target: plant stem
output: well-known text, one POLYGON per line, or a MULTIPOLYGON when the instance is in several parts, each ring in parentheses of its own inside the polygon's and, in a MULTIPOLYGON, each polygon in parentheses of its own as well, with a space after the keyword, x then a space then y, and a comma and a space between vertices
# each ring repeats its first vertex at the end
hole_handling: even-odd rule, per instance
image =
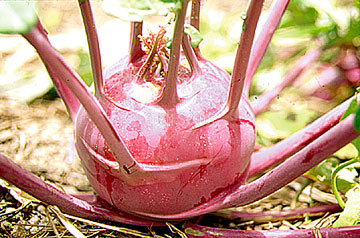
MULTIPOLYGON (((191 25, 197 29, 199 32, 200 30, 200 14, 201 4, 201 0, 192 0, 191 12, 190 21, 190 25, 191 25)), ((196 56, 200 57, 201 55, 199 46, 195 46, 197 47, 194 47, 194 51, 196 56)))
POLYGON ((260 33, 258 34, 254 44, 252 48, 251 56, 249 61, 249 65, 247 70, 246 75, 244 90, 248 96, 251 81, 260 63, 267 49, 273 35, 278 26, 288 4, 290 0, 276 0, 272 3, 267 19, 263 22, 265 22, 260 33))
POLYGON ((268 90, 258 97, 251 105, 253 109, 255 115, 257 115, 264 111, 270 104, 280 93, 283 89, 291 85, 307 68, 310 65, 317 60, 321 53, 321 50, 317 49, 306 53, 303 57, 300 58, 296 64, 292 67, 290 71, 288 71, 282 80, 280 84, 269 90, 268 90))
POLYGON ((189 0, 181 0, 182 5, 181 9, 177 10, 176 15, 175 29, 173 36, 171 49, 168 70, 166 76, 164 89, 163 90, 161 99, 157 103, 165 108, 174 108, 179 101, 177 93, 177 86, 178 72, 180 56, 180 48, 182 40, 183 32, 183 28, 185 20, 187 7, 189 0))
POLYGON ((331 186, 336 199, 341 208, 344 209, 345 207, 345 203, 341 197, 337 187, 337 174, 343 169, 352 164, 359 162, 359 160, 360 159, 356 158, 345 162, 341 164, 332 171, 331 178, 331 186))
POLYGON ((185 34, 183 35, 182 46, 183 50, 191 69, 192 73, 192 77, 197 77, 200 75, 201 71, 201 70, 200 66, 193 49, 191 46, 189 38, 190 37, 185 34))
POLYGON ((327 158, 338 150, 358 137, 360 134, 354 129, 353 124, 354 116, 351 115, 329 130, 310 144, 305 147, 282 164, 260 178, 249 184, 239 188, 236 192, 227 197, 226 207, 231 204, 245 205, 269 195, 303 174, 310 169, 327 158))
POLYGON ((257 24, 260 15, 264 0, 251 0, 247 11, 247 15, 243 23, 242 27, 243 31, 242 31, 239 44, 237 50, 234 66, 233 72, 231 76, 230 83, 230 88, 226 104, 224 108, 219 112, 213 116, 199 123, 192 128, 193 130, 198 129, 204 126, 219 120, 224 119, 230 120, 234 117, 237 117, 238 109, 242 94, 245 80, 245 77, 247 69, 251 51, 253 41, 257 24))
POLYGON ((122 212, 113 208, 109 209, 93 205, 83 200, 67 194, 44 181, 15 163, 0 153, 0 177, 43 202, 49 205, 56 205, 64 212, 72 215, 95 220, 110 220, 128 224, 148 226, 154 224, 154 223, 122 212))
POLYGON ((253 212, 245 212, 228 209, 226 210, 221 210, 211 214, 215 216, 223 217, 230 220, 245 221, 253 221, 256 223, 261 223, 274 222, 282 220, 287 220, 302 219, 306 216, 313 217, 318 217, 323 215, 328 212, 334 213, 342 210, 338 204, 326 204, 324 205, 320 205, 308 207, 307 208, 289 209, 278 211, 253 212))
POLYGON ((273 166, 282 162, 286 159, 300 150, 320 136, 325 133, 331 128, 338 124, 343 114, 347 109, 352 101, 356 97, 354 96, 349 99, 333 109, 315 121, 304 128, 285 139, 272 146, 259 151, 254 153, 251 158, 251 162, 249 170, 249 178, 261 173, 273 166))
POLYGON ((237 110, 241 97, 245 80, 246 73, 249 61, 252 46, 256 28, 263 4, 263 0, 252 0, 249 5, 246 15, 246 17, 243 23, 241 36, 239 44, 237 51, 233 70, 230 83, 230 89, 227 101, 227 109, 229 112, 231 114, 237 110))
POLYGON ((129 61, 132 62, 136 61, 136 59, 137 59, 145 54, 146 53, 142 50, 141 43, 140 38, 139 40, 139 35, 142 35, 143 22, 131 22, 131 32, 129 56, 129 61))
POLYGON ((354 115, 350 115, 338 124, 325 133, 286 161, 268 173, 256 180, 246 185, 236 184, 225 189, 212 199, 192 209, 181 213, 169 215, 149 215, 150 217, 160 219, 179 219, 196 216, 215 211, 236 206, 244 206, 259 200, 273 193, 300 176, 327 158, 338 150, 358 137, 360 133, 355 130, 353 125, 354 115))
MULTIPOLYGON (((75 123, 76 117, 81 104, 77 98, 61 80, 59 76, 52 70, 50 65, 45 63, 44 63, 53 82, 55 88, 57 92, 62 99, 71 118, 73 123, 75 123)), ((46 40, 49 42, 46 31, 45 30, 40 22, 37 23, 37 28, 39 32, 44 38, 46 40)))
POLYGON ((90 118, 99 130, 106 141, 119 165, 119 169, 125 174, 132 173, 136 171, 142 172, 143 170, 136 162, 130 154, 121 139, 112 125, 104 110, 94 95, 90 93, 87 87, 79 77, 63 60, 57 51, 52 46, 45 36, 41 34, 37 28, 33 28, 28 34, 23 35, 34 47, 45 64, 46 66, 50 66, 50 71, 57 76, 79 101, 87 112, 90 118), (128 171, 130 167, 132 171, 128 171))
POLYGON ((360 232, 360 225, 351 226, 347 227, 327 228, 314 228, 310 229, 290 230, 239 230, 209 227, 201 226, 185 222, 185 231, 186 235, 190 238, 218 238, 220 233, 222 237, 235 237, 268 238, 283 238, 287 237, 300 238, 312 238, 331 237, 342 238, 357 237, 360 232))
POLYGON ((190 25, 191 25, 198 30, 200 29, 200 16, 201 0, 192 0, 191 13, 190 21, 190 25))
POLYGON ((87 36, 88 43, 90 56, 93 75, 93 79, 95 88, 95 95, 100 98, 103 94, 103 78, 102 69, 101 56, 99 46, 99 42, 94 19, 91 8, 90 1, 88 0, 78 0, 87 36))

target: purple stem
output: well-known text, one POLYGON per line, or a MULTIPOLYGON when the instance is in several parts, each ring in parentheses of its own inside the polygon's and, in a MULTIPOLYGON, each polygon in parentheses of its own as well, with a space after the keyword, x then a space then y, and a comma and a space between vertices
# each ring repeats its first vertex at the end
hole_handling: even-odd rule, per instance
MULTIPOLYGON (((75 120, 78 110, 79 109, 81 104, 77 98, 61 80, 59 76, 51 69, 50 65, 46 64, 45 65, 52 80, 55 88, 57 92, 64 102, 64 103, 72 121, 75 122, 75 120)), ((37 28, 39 31, 39 33, 43 35, 44 39, 45 39, 49 42, 48 38, 47 37, 47 33, 40 22, 37 23, 37 28)))
POLYGON ((201 0, 192 0, 191 13, 190 21, 190 25, 191 25, 198 30, 200 29, 200 16, 201 0))
POLYGON ((331 128, 337 124, 341 118, 344 112, 346 111, 354 97, 352 97, 340 105, 336 107, 304 128, 285 139, 272 146, 259 151, 254 153, 251 158, 251 162, 248 177, 250 178, 257 175, 274 166, 280 163, 300 150, 320 136, 325 133, 331 128))
POLYGON ((45 66, 50 66, 50 72, 56 75, 77 98, 84 108, 107 142, 116 159, 119 164, 119 168, 126 174, 134 172, 137 170, 143 171, 141 167, 136 163, 130 154, 119 136, 115 130, 99 102, 97 100, 89 91, 87 87, 75 72, 65 63, 60 55, 52 46, 44 35, 40 32, 38 28, 34 28, 27 34, 23 35, 34 47, 45 64, 45 66), (130 166, 132 171, 129 171, 130 166))
MULTIPOLYGON (((190 21, 190 25, 191 25, 197 29, 199 32, 200 30, 200 14, 201 4, 201 0, 192 0, 191 12, 190 21)), ((200 49, 199 46, 195 46, 197 47, 194 47, 194 52, 196 56, 201 57, 200 49)))
POLYGON ((280 84, 272 89, 268 90, 261 95, 251 104, 255 115, 257 115, 264 111, 269 105, 280 93, 283 89, 291 85, 295 80, 297 78, 303 73, 310 64, 317 60, 321 53, 321 50, 314 50, 309 52, 308 52, 302 57, 299 60, 291 70, 285 75, 280 84))
POLYGON ((238 206, 243 206, 259 200, 269 195, 278 190, 303 174, 327 158, 335 152, 358 137, 360 133, 355 130, 353 126, 354 115, 351 115, 345 119, 322 135, 279 166, 251 183, 244 185, 235 185, 226 189, 210 200, 192 209, 181 213, 168 215, 154 215, 153 218, 168 219, 180 219, 197 216, 203 214, 216 211, 222 209, 238 206))
POLYGON ((273 35, 278 26, 288 4, 290 0, 275 0, 272 4, 271 9, 270 7, 268 18, 263 22, 265 22, 260 33, 258 34, 252 49, 248 69, 247 68, 245 83, 244 90, 248 95, 251 82, 252 79, 266 51, 273 35))
POLYGON ((55 205, 59 207, 62 212, 81 217, 96 220, 109 220, 128 224, 145 226, 154 225, 161 225, 161 223, 156 223, 130 215, 122 212, 113 208, 110 211, 109 209, 97 206, 75 197, 67 194, 47 183, 1 154, 0 155, 0 177, 43 202, 49 205, 55 205))
POLYGON ((270 221, 273 222, 281 220, 287 220, 302 219, 306 217, 317 217, 322 216, 326 213, 334 213, 342 211, 342 208, 337 204, 327 204, 323 205, 319 205, 300 209, 288 209, 280 211, 276 211, 254 212, 243 212, 227 209, 229 210, 223 210, 213 213, 213 215, 223 217, 230 220, 245 221, 253 221, 256 223, 265 223, 270 221))
POLYGON ((320 228, 297 230, 274 230, 270 231, 258 230, 235 230, 219 228, 214 228, 196 225, 187 222, 185 225, 185 231, 186 235, 190 238, 199 238, 197 237, 206 238, 236 237, 247 238, 263 238, 267 237, 286 238, 316 238, 325 237, 330 238, 332 237, 341 238, 358 237, 360 232, 360 226, 356 226, 333 228, 320 228))
POLYGON ((79 4, 87 36, 88 43, 90 55, 92 69, 95 89, 95 94, 98 98, 102 96, 104 92, 103 91, 103 78, 102 69, 101 56, 99 46, 99 42, 94 19, 91 8, 90 1, 88 0, 82 1, 84 0, 78 0, 79 4))
POLYGON ((220 112, 196 125, 192 129, 194 130, 214 122, 221 119, 225 119, 229 120, 235 115, 236 118, 238 111, 238 107, 242 95, 245 78, 248 65, 255 32, 260 15, 264 0, 252 0, 249 5, 247 12, 247 15, 243 23, 242 28, 243 29, 238 46, 233 70, 230 81, 230 87, 228 96, 227 101, 225 106, 220 112))
POLYGON ((130 40, 129 61, 132 63, 145 54, 146 53, 142 50, 141 43, 141 42, 139 38, 139 35, 142 35, 143 23, 144 22, 131 22, 131 36, 130 40))
POLYGON ((182 43, 182 47, 184 51, 184 53, 189 64, 192 72, 192 77, 198 77, 201 73, 201 69, 199 63, 197 59, 194 51, 190 43, 189 36, 188 36, 184 34, 183 37, 182 43))
POLYGON ((158 102, 158 104, 164 107, 169 109, 175 107, 179 100, 177 93, 177 88, 178 70, 180 58, 180 48, 183 36, 183 28, 185 20, 186 15, 187 7, 189 0, 182 0, 182 5, 181 9, 177 10, 176 15, 175 29, 172 40, 168 70, 166 76, 164 89, 163 90, 161 99, 158 102))
POLYGON ((255 32, 262 8, 263 4, 263 0, 252 0, 249 5, 246 15, 245 19, 242 26, 243 28, 239 44, 237 51, 230 83, 230 89, 227 101, 227 108, 230 114, 237 110, 240 101, 244 86, 246 73, 248 66, 251 50, 253 43, 255 32))

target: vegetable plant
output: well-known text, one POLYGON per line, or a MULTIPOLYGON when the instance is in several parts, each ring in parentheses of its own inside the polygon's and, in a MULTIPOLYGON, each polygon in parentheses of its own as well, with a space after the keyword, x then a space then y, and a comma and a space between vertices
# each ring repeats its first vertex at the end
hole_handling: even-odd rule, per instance
MULTIPOLYGON (((74 125, 75 147, 89 181, 98 195, 80 196, 66 194, 43 181, 0 154, 0 176, 11 183, 46 203, 58 206, 63 212, 93 219, 103 219, 138 225, 162 224, 165 220, 182 220, 222 209, 250 204, 273 193, 323 161, 339 149, 356 139, 360 135, 354 126, 354 118, 358 117, 356 110, 343 117, 351 102, 357 102, 357 96, 354 96, 294 134, 272 146, 254 152, 256 135, 255 116, 264 110, 282 89, 289 85, 299 72, 305 70, 305 65, 319 58, 319 51, 308 52, 294 68, 288 79, 272 90, 266 92, 256 101, 250 104, 249 95, 251 81, 289 2, 285 0, 274 0, 264 25, 258 24, 264 0, 251 0, 243 20, 241 37, 238 44, 233 70, 230 75, 203 57, 198 46, 201 40, 199 31, 201 0, 173 0, 149 1, 145 4, 140 1, 129 1, 133 12, 140 13, 144 16, 165 9, 174 14, 173 36, 166 39, 166 29, 162 27, 147 36, 143 36, 143 18, 136 17, 132 19, 129 53, 103 72, 101 61, 98 38, 89 0, 78 0, 87 35, 93 75, 94 93, 84 84, 80 77, 69 67, 49 41, 46 31, 29 4, 9 1, 1 3, 1 12, 10 16, 1 20, 0 29, 2 33, 19 33, 36 49, 66 106, 74 125), (187 6, 191 4, 191 12, 187 19, 187 6), (260 176, 248 184, 249 179, 260 176), (270 172, 260 175, 272 167, 270 172), (255 37, 256 29, 260 33, 255 37)), ((359 231, 356 227, 320 231, 347 235, 359 231)), ((358 66, 354 66, 348 76, 349 80, 358 81, 358 66)), ((299 231, 291 234, 295 237, 305 237, 308 233, 299 231)), ((277 236, 270 232, 261 236, 277 236)))

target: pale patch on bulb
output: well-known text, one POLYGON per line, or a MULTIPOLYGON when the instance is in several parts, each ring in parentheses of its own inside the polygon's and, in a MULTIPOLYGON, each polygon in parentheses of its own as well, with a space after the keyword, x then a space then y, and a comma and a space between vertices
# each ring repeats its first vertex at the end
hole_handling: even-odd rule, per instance
POLYGON ((142 84, 138 84, 134 83, 131 88, 130 96, 137 101, 143 103, 149 103, 155 101, 158 97, 161 87, 158 85, 154 84, 150 82, 146 82, 142 84))

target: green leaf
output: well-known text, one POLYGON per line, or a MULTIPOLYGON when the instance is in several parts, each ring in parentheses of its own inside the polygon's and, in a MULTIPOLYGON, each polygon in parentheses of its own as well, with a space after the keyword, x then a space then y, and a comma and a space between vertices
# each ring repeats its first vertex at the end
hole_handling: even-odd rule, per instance
POLYGON ((359 39, 360 25, 360 19, 359 17, 355 19, 351 17, 350 22, 348 29, 346 29, 346 33, 339 34, 340 29, 337 26, 336 31, 332 31, 331 33, 334 37, 329 38, 327 43, 326 46, 327 47, 337 46, 345 44, 351 44, 355 46, 355 47, 359 47, 358 43, 359 39))
POLYGON ((357 103, 357 99, 355 97, 351 102, 348 108, 343 115, 340 120, 341 121, 345 119, 347 117, 353 113, 355 113, 358 107, 357 103))
POLYGON ((305 1, 295 0, 291 1, 290 1, 284 16, 279 27, 280 28, 292 26, 295 26, 314 25, 319 15, 318 11, 314 7, 306 5, 305 1))
POLYGON ((191 45, 192 47, 196 47, 202 42, 203 38, 203 37, 198 30, 194 27, 188 24, 185 24, 184 27, 184 33, 190 36, 191 40, 191 45))
POLYGON ((357 7, 360 11, 360 0, 354 0, 354 4, 356 8, 357 7))
POLYGON ((10 1, 0 1, 0 33, 9 34, 16 34, 14 33, 23 34, 28 33, 32 28, 36 26, 37 22, 37 15, 34 9, 36 2, 34 1, 14 1, 8 0, 10 1))
POLYGON ((82 50, 79 50, 77 53, 78 59, 79 57, 79 62, 78 66, 76 70, 78 74, 79 74, 81 78, 85 83, 86 85, 90 86, 93 82, 93 77, 91 67, 91 65, 88 53, 82 50))
POLYGON ((360 108, 358 105, 355 112, 354 124, 354 128, 358 131, 360 132, 360 108))
POLYGON ((358 185, 349 190, 346 194, 347 200, 344 211, 343 211, 338 219, 334 224, 333 227, 337 227, 348 226, 356 225, 359 221, 360 215, 360 186, 358 185))
MULTIPOLYGON (((345 119, 347 117, 352 114, 355 114, 354 121, 354 128, 358 131, 360 131, 360 107, 357 102, 357 97, 355 97, 351 102, 348 108, 343 115, 340 120, 341 121, 345 119)), ((354 145, 358 152, 358 156, 360 156, 360 137, 352 141, 353 146, 354 145)), ((356 94, 357 96, 357 93, 356 94)))
MULTIPOLYGON (((331 174, 334 169, 339 166, 339 160, 338 160, 334 158, 330 158, 322 162, 312 169, 306 173, 311 179, 322 182, 324 184, 331 185, 331 174)), ((339 172, 337 177, 337 181, 336 181, 338 189, 346 192, 354 186, 355 180, 358 174, 355 168, 346 168, 344 169, 343 169, 339 172)))
POLYGON ((131 21, 135 21, 139 22, 144 20, 146 17, 154 15, 166 15, 176 6, 177 0, 104 0, 102 6, 104 11, 109 14, 119 18, 123 20, 131 21))

